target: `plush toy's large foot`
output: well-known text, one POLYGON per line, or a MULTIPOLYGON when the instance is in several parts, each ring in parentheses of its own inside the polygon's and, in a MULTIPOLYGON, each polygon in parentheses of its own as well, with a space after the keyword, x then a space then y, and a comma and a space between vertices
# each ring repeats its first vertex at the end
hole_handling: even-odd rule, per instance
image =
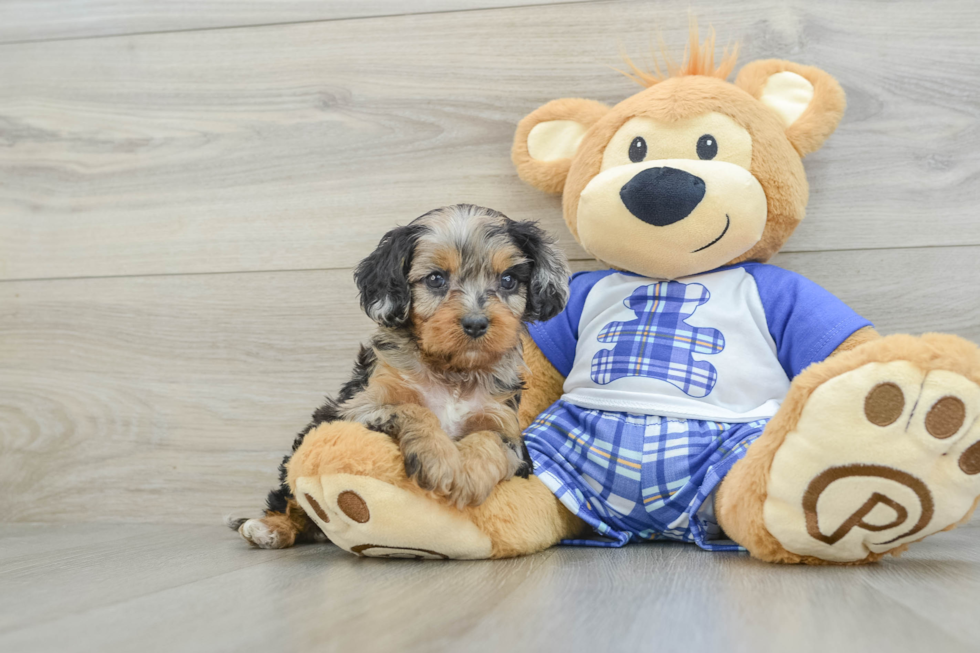
POLYGON ((288 481, 300 506, 336 545, 360 556, 446 559, 500 558, 533 553, 586 530, 584 522, 571 514, 537 477, 511 479, 498 485, 482 505, 457 509, 448 498, 423 490, 406 476, 403 459, 397 444, 388 436, 368 430, 356 423, 338 422, 322 425, 307 435, 288 465, 288 481))
POLYGON ((299 477, 296 482, 297 500, 312 517, 332 542, 344 549, 361 556, 427 559, 475 559, 491 557, 491 540, 460 512, 414 493, 371 477, 346 474, 327 474, 320 477, 299 477))
POLYGON ((338 422, 322 425, 307 435, 289 463, 288 480, 298 503, 330 540, 345 550, 361 556, 427 558, 485 558, 491 555, 490 539, 461 512, 446 505, 432 494, 422 490, 406 476, 402 457, 397 444, 389 436, 367 430, 360 424, 338 422))
POLYGON ((980 360, 975 344, 950 336, 928 335, 922 338, 891 336, 839 355, 804 372, 795 382, 779 414, 725 481, 718 496, 719 517, 727 533, 758 557, 772 561, 851 563, 870 562, 939 531, 949 529, 969 517, 980 494, 980 360))

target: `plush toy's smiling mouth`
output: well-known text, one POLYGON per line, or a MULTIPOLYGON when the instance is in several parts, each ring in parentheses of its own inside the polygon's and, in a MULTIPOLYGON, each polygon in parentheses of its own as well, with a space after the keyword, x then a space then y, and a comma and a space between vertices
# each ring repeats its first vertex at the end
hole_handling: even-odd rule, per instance
POLYGON ((726 225, 720 235, 713 240, 707 244, 697 249, 692 251, 691 253, 696 253, 704 250, 710 247, 715 244, 722 239, 727 232, 731 224, 729 215, 726 213, 726 225))
POLYGON ((612 166, 593 177, 579 195, 576 219, 579 241, 588 252, 611 265, 656 278, 675 279, 717 268, 747 252, 760 241, 767 222, 767 199, 763 187, 748 169, 729 162, 679 159, 659 160, 612 166), (695 185, 681 175, 669 174, 665 170, 682 171, 704 183, 704 192, 695 206, 693 201, 672 203, 670 184, 676 177, 695 185), (666 185, 644 194, 646 187, 640 184, 634 193, 634 180, 647 180, 644 170, 660 170, 658 181, 666 185))

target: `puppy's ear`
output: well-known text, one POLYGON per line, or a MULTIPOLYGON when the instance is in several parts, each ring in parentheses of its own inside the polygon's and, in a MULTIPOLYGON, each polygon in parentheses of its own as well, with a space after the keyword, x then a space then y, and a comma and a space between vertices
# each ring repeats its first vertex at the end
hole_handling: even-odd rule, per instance
POLYGON ((527 302, 523 317, 524 321, 546 321, 556 316, 563 310, 569 295, 568 280, 570 272, 565 255, 557 246, 554 239, 547 234, 533 222, 525 221, 508 221, 507 230, 512 240, 530 262, 532 268, 527 293, 527 302))
POLYGON ((771 59, 751 62, 742 68, 737 77, 735 84, 752 95, 777 114, 784 124, 786 136, 802 157, 818 149, 836 128, 843 115, 846 103, 844 91, 831 75, 820 69, 782 60, 771 59))
POLYGON ((375 251, 359 263, 354 272, 354 278, 360 294, 360 306, 370 318, 382 326, 395 327, 403 325, 409 318, 412 296, 408 276, 416 243, 423 227, 411 224, 406 226, 395 228, 384 235, 375 251))
POLYGON ((599 102, 583 99, 567 98, 552 101, 542 106, 521 120, 518 125, 512 149, 512 158, 520 178, 540 190, 550 193, 561 193, 578 146, 588 129, 609 111, 609 107, 599 102))

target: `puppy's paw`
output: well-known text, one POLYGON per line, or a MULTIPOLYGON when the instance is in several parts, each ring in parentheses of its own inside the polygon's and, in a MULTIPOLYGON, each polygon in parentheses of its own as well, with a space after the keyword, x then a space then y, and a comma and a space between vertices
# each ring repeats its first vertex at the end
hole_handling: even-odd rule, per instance
POLYGON ((248 519, 241 524, 238 529, 239 534, 247 541, 258 548, 269 549, 277 549, 290 547, 294 542, 296 536, 278 527, 275 523, 269 523, 264 519, 248 519))
POLYGON ((457 476, 461 473, 462 463, 460 453, 455 443, 445 437, 425 437, 402 441, 401 445, 407 477, 414 479, 421 488, 448 497, 453 489, 457 476))
POLYGON ((447 497, 460 509, 470 506, 477 506, 483 503, 501 480, 499 473, 495 470, 487 468, 478 468, 467 470, 457 476, 451 492, 447 497))
POLYGON ((449 497, 458 508, 480 505, 485 501, 498 483, 514 476, 522 463, 516 448, 506 445, 497 433, 490 431, 481 431, 470 434, 460 441, 459 448, 463 461, 461 471, 456 477, 454 485, 449 497))
POLYGON ((247 541, 258 548, 269 549, 281 549, 293 546, 299 533, 294 523, 284 514, 275 514, 269 513, 266 517, 259 519, 236 520, 241 522, 238 528, 239 534, 247 541))

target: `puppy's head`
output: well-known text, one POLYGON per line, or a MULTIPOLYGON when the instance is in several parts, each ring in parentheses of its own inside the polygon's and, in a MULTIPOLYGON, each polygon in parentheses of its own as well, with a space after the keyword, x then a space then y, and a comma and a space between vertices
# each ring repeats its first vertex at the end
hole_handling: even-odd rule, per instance
POLYGON ((532 222, 516 222, 491 209, 462 204, 437 209, 385 234, 376 250, 356 267, 355 278, 365 312, 383 327, 411 330, 423 353, 449 366, 471 368, 492 365, 507 351, 517 346, 523 321, 544 321, 560 313, 568 299, 568 269, 565 257, 550 238, 532 222))

